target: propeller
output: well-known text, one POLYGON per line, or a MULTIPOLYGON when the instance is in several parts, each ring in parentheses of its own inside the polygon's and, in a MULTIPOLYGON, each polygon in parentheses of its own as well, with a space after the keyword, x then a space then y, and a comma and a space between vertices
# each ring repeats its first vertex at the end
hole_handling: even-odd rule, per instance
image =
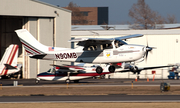
POLYGON ((147 40, 146 44, 147 43, 146 49, 145 60, 147 61, 148 56, 148 52, 149 52, 153 51, 151 50, 155 48, 153 47, 149 47, 147 39, 147 35, 146 37, 146 42, 147 40))
POLYGON ((151 50, 152 51, 153 48, 148 46, 146 46, 146 51, 145 58, 147 62, 148 54, 151 50))

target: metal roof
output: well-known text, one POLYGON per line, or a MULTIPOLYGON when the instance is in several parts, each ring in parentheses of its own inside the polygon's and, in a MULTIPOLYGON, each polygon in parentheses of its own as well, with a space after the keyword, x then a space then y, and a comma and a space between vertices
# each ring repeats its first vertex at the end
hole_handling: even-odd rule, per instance
MULTIPOLYGON (((76 31, 91 30, 105 30, 104 28, 110 27, 109 28, 109 30, 129 30, 133 29, 134 26, 139 26, 139 29, 143 29, 143 25, 137 24, 130 25, 126 24, 127 25, 72 25, 71 29, 72 31, 76 31)), ((175 28, 180 28, 180 24, 178 23, 176 24, 156 24, 155 28, 149 28, 152 29, 160 29, 175 28)))
POLYGON ((59 9, 69 12, 71 12, 73 11, 63 8, 50 4, 37 0, 30 0, 32 1, 43 4, 49 6, 59 9))
POLYGON ((180 30, 178 29, 163 29, 159 30, 155 29, 150 29, 152 30, 97 30, 81 31, 71 31, 71 36, 111 36, 111 35, 113 36, 118 35, 116 36, 123 35, 128 35, 137 34, 152 35, 180 35, 180 30))

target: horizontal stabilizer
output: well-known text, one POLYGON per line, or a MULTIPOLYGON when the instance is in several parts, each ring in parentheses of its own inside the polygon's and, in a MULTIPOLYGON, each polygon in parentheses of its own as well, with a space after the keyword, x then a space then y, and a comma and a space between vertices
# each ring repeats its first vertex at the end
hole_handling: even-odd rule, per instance
POLYGON ((42 59, 48 54, 36 54, 38 55, 34 55, 28 56, 31 58, 42 59))
POLYGON ((17 68, 8 64, 4 64, 7 70, 8 69, 17 69, 17 68))

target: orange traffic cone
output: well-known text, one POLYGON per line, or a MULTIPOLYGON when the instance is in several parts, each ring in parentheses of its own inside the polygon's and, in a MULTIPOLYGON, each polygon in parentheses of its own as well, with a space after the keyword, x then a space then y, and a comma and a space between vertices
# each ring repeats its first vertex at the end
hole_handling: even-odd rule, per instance
POLYGON ((136 76, 135 81, 137 82, 138 81, 136 76))
POLYGON ((155 77, 155 75, 154 73, 152 81, 154 81, 155 77))
POLYGON ((147 82, 149 82, 149 78, 147 76, 147 82))

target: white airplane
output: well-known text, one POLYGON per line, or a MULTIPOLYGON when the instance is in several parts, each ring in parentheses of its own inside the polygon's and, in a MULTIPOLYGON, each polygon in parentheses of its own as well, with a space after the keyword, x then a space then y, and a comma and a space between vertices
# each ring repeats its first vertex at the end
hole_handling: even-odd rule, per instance
POLYGON ((73 82, 78 83, 79 81, 80 80, 93 77, 100 76, 104 76, 106 74, 110 74, 110 72, 108 70, 108 66, 104 65, 103 66, 103 72, 100 74, 96 73, 96 68, 98 65, 89 66, 85 66, 79 67, 81 66, 75 66, 67 65, 65 66, 53 65, 53 68, 50 69, 46 72, 41 73, 37 75, 36 82, 37 83, 41 82, 40 81, 40 80, 55 81, 64 81, 68 83, 71 81, 75 81, 73 82))
MULTIPOLYGON (((122 40, 125 40, 131 38, 141 37, 144 35, 138 34, 120 37, 112 38, 76 38, 69 41, 70 42, 79 42, 76 44, 80 46, 74 49, 57 47, 52 47, 46 46, 40 43, 25 29, 21 29, 15 31, 17 34, 26 51, 29 55, 32 58, 48 60, 55 60, 71 62, 93 63, 100 64, 107 63, 111 63, 111 66, 109 66, 109 72, 115 72, 116 66, 117 68, 117 63, 130 62, 133 64, 129 68, 135 68, 134 64, 137 62, 144 60, 144 58, 147 58, 148 52, 152 50, 154 48, 152 48, 147 45, 148 46, 140 45, 134 45, 128 44, 122 40)), ((101 72, 102 74, 103 69, 100 65, 96 68, 96 72, 100 74, 101 72)))
POLYGON ((19 72, 20 72, 21 66, 23 65, 17 65, 18 49, 18 45, 14 45, 12 44, 7 48, 6 49, 6 50, 1 60, 0 65, 0 78, 4 78, 8 77, 8 78, 19 72))

